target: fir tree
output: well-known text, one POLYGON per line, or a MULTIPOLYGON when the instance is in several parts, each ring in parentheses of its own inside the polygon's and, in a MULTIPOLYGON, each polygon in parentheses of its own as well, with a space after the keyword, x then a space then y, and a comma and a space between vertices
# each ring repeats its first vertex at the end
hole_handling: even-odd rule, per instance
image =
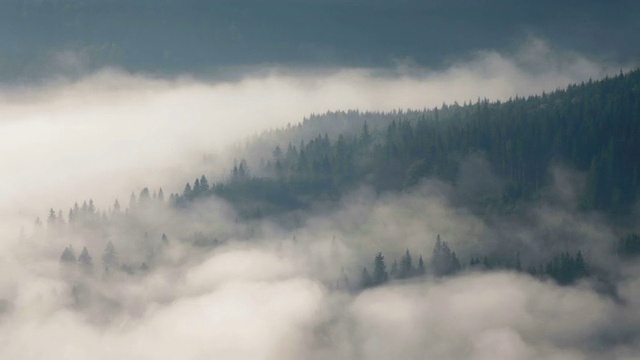
POLYGON ((388 281, 389 277, 387 272, 383 254, 379 253, 375 256, 374 263, 374 268, 372 277, 373 279, 373 285, 380 285, 388 281))

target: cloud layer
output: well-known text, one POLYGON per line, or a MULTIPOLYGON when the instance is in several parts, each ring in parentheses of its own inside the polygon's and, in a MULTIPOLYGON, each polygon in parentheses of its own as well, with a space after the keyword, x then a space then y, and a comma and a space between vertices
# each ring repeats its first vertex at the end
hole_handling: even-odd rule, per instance
MULTIPOLYGON (((116 197, 124 204, 130 193, 146 186, 179 192, 185 181, 201 174, 201 154, 219 151, 260 131, 300 121, 304 115, 337 109, 390 110, 401 108, 422 108, 485 98, 500 100, 554 90, 567 84, 618 72, 620 65, 602 65, 576 54, 557 51, 534 39, 514 55, 485 51, 438 73, 406 63, 391 71, 357 69, 328 71, 263 69, 234 82, 213 82, 185 77, 171 79, 149 78, 106 69, 77 81, 61 81, 33 88, 4 88, 0 95, 0 240, 0 358, 23 360, 40 358, 91 359, 135 358, 140 359, 389 359, 461 358, 482 359, 572 359, 631 358, 637 354, 640 288, 634 267, 622 268, 618 300, 596 293, 588 283, 569 288, 510 273, 473 273, 451 279, 422 278, 356 293, 334 289, 343 266, 351 282, 376 251, 385 251, 391 260, 407 249, 428 256, 437 234, 442 234, 465 257, 496 245, 491 240, 513 237, 514 243, 525 244, 542 229, 564 228, 562 224, 571 223, 569 234, 588 243, 597 238, 611 238, 613 232, 594 215, 575 216, 571 207, 571 174, 558 170, 555 183, 561 204, 548 201, 526 210, 535 228, 513 224, 488 224, 455 204, 455 194, 497 190, 500 186, 478 156, 465 161, 462 173, 487 175, 484 185, 460 181, 456 187, 428 180, 407 194, 378 196, 363 188, 348 196, 332 214, 307 214, 301 228, 291 231, 270 223, 254 224, 262 236, 250 243, 237 234, 231 209, 219 203, 204 204, 199 219, 163 211, 138 221, 161 232, 184 234, 211 226, 227 234, 228 242, 208 252, 172 240, 160 265, 148 273, 102 279, 98 273, 89 277, 61 272, 59 258, 63 246, 86 244, 98 264, 102 247, 85 240, 82 233, 31 237, 33 219, 51 207, 67 209, 73 202, 93 198, 101 209, 108 208, 116 197), (17 237, 22 226, 26 227, 27 239, 17 237)), ((121 242, 140 235, 123 226, 121 242)), ((221 156, 218 167, 226 171, 230 161, 221 156)))

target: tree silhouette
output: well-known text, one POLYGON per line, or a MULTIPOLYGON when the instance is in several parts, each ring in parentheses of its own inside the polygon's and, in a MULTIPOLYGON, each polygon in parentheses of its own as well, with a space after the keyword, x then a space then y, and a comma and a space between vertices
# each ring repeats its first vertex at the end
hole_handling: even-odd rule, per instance
POLYGON ((384 257, 380 251, 374 258, 374 268, 372 277, 373 279, 373 285, 379 285, 385 283, 389 279, 385 264, 384 257))
POLYGON ((92 257, 90 256, 88 251, 86 247, 83 247, 83 249, 79 257, 78 258, 78 263, 82 269, 86 272, 90 272, 93 268, 93 266, 92 257))

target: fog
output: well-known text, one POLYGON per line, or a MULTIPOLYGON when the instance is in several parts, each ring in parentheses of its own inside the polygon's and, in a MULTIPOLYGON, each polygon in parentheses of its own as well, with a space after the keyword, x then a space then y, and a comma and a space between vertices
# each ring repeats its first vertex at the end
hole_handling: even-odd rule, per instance
POLYGON ((256 70, 241 80, 233 82, 208 82, 187 76, 169 79, 151 78, 121 72, 115 69, 106 69, 76 81, 60 79, 41 86, 5 87, 0 93, 0 152, 4 155, 0 178, 0 195, 3 217, 17 211, 27 213, 32 218, 45 207, 67 207, 75 201, 92 197, 104 207, 117 197, 123 200, 131 191, 145 186, 181 189, 185 177, 205 153, 215 152, 248 136, 270 128, 298 123, 304 116, 336 109, 388 110, 433 107, 446 103, 474 101, 481 97, 496 100, 551 91, 571 83, 616 73, 629 65, 600 64, 573 53, 555 50, 540 40, 533 39, 515 54, 504 54, 485 51, 442 72, 434 72, 405 63, 393 71, 366 69, 346 69, 329 72, 291 71, 281 68, 256 70))
POLYGON ((479 154, 465 160, 455 186, 427 179, 404 194, 377 194, 364 186, 348 195, 329 214, 321 209, 295 215, 298 226, 292 229, 268 220, 241 224, 231 207, 216 198, 183 212, 164 206, 137 211, 132 222, 122 220, 97 238, 85 229, 67 230, 32 226, 36 216, 45 219, 49 208, 68 210, 75 203, 92 198, 100 210, 108 210, 116 197, 125 208, 130 194, 146 187, 179 193, 186 182, 202 174, 202 155, 217 152, 220 175, 232 165, 224 149, 266 129, 298 123, 306 115, 338 109, 388 110, 410 108, 419 109, 483 98, 500 100, 539 93, 627 69, 628 64, 602 64, 575 53, 554 49, 534 38, 514 54, 485 51, 438 72, 402 62, 395 70, 347 69, 323 71, 270 68, 256 70, 237 81, 202 80, 188 76, 156 79, 107 68, 78 80, 57 79, 45 85, 3 88, 0 97, 0 255, 0 359, 105 359, 124 358, 147 359, 439 359, 631 359, 637 357, 640 322, 640 285, 637 268, 626 266, 614 269, 618 280, 616 296, 603 292, 595 279, 568 288, 509 271, 470 272, 451 278, 421 277, 361 291, 340 283, 357 284, 362 266, 369 266, 376 252, 384 251, 388 266, 407 249, 428 259, 439 233, 464 260, 499 249, 511 253, 522 251, 524 264, 561 250, 590 246, 589 261, 599 268, 606 268, 617 229, 595 214, 577 214, 575 193, 584 176, 559 167, 553 170, 555 186, 538 202, 521 210, 523 221, 486 221, 456 203, 457 197, 501 191, 501 185, 479 154), (151 269, 109 274, 99 266, 106 239, 113 242, 121 260, 152 265, 151 269), (59 261, 64 247, 73 245, 77 256, 86 245, 96 265, 92 273, 66 268, 59 261), (196 232, 215 233, 222 242, 213 248, 194 247, 187 239, 196 232), (545 234, 553 240, 563 235, 567 240, 558 248, 547 248, 534 241, 545 234), (155 243, 164 232, 170 237, 166 244, 155 243), (484 183, 470 180, 483 173, 484 183))

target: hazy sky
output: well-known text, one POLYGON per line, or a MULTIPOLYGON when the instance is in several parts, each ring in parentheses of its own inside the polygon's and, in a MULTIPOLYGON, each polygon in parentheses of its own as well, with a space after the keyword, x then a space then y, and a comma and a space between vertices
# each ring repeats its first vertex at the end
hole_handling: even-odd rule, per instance
POLYGON ((515 51, 530 37, 539 38, 558 48, 582 53, 600 61, 638 62, 640 53, 635 35, 640 31, 640 4, 634 0, 593 1, 459 0, 215 0, 3 0, 0 5, 0 80, 13 83, 38 82, 60 75, 79 77, 106 66, 116 66, 138 73, 150 73, 161 76, 189 73, 220 78, 238 78, 247 68, 277 65, 302 68, 393 68, 397 62, 409 61, 428 68, 445 69, 461 59, 473 57, 475 52, 488 49, 504 52, 515 51))

